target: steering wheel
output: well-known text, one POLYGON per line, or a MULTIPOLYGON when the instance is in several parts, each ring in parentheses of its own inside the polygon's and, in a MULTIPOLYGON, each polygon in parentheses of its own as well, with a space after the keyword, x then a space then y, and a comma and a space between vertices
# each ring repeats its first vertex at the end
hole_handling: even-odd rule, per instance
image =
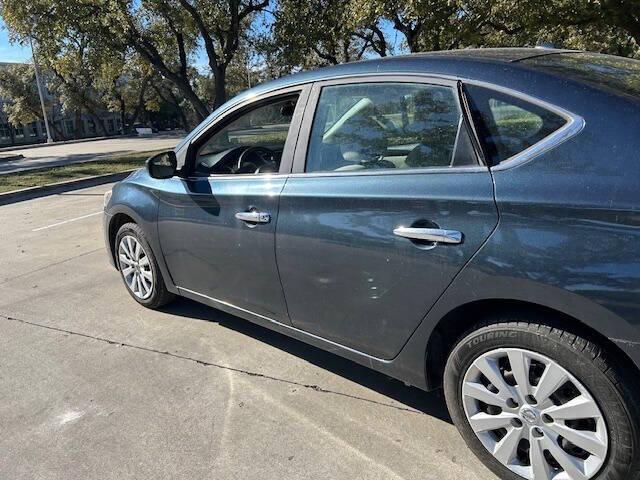
MULTIPOLYGON (((271 164, 275 166, 274 152, 266 147, 258 146, 254 146, 246 149, 239 156, 236 167, 236 171, 240 172, 247 169, 247 167, 253 167, 254 169, 253 173, 259 173, 260 168, 271 164)), ((245 173, 251 173, 250 171, 245 173)))

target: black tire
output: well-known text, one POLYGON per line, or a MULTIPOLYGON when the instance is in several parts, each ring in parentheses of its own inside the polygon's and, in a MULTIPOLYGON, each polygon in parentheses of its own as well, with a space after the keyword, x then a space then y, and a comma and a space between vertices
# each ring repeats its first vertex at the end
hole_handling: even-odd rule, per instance
POLYGON ((143 306, 152 309, 157 309, 169 303, 174 300, 175 295, 167 290, 163 277, 154 254, 150 246, 142 229, 136 223, 126 223, 120 227, 116 235, 114 246, 116 260, 119 272, 126 289, 133 299, 143 306), (137 296, 130 289, 123 275, 121 261, 118 254, 118 249, 121 239, 128 235, 135 237, 141 245, 149 259, 149 263, 153 276, 154 280, 151 293, 149 297, 144 299, 137 296))
POLYGON ((501 479, 518 480, 524 478, 507 468, 488 451, 471 428, 464 409, 462 391, 463 379, 472 362, 483 354, 499 348, 520 348, 541 354, 553 360, 570 373, 587 389, 600 408, 606 423, 609 441, 608 452, 603 465, 592 478, 600 480, 640 480, 640 415, 638 387, 638 372, 624 367, 625 363, 618 359, 602 345, 566 331, 543 324, 528 322, 514 322, 507 319, 496 319, 478 325, 455 345, 448 359, 444 374, 444 389, 448 411, 466 443, 479 459, 501 479))

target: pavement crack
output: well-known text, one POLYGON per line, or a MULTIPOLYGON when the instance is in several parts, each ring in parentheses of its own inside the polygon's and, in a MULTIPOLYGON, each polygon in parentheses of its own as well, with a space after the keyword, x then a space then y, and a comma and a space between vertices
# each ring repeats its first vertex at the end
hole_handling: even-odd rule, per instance
POLYGON ((77 336, 120 347, 123 347, 166 356, 195 363, 202 366, 211 367, 236 373, 252 377, 264 379, 311 390, 316 392, 344 397, 401 411, 417 414, 423 414, 423 412, 411 408, 399 406, 346 393, 333 390, 327 389, 315 384, 309 384, 281 378, 270 375, 243 369, 210 362, 164 350, 160 350, 144 346, 131 344, 62 328, 34 322, 3 314, 0 314, 0 318, 25 325, 41 328, 70 335, 77 336))
POLYGON ((0 283, 2 285, 7 283, 13 280, 20 278, 42 271, 51 267, 59 265, 78 258, 100 251, 105 249, 102 247, 95 249, 89 251, 80 253, 74 256, 66 258, 62 260, 40 267, 36 269, 25 272, 15 276, 3 279, 0 283))

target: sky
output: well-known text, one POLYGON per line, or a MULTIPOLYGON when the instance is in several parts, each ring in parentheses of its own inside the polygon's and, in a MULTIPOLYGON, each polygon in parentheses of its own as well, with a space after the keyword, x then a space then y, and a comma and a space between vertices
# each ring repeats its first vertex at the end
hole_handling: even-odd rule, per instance
POLYGON ((0 62, 23 62, 30 61, 31 57, 31 49, 27 46, 24 47, 17 44, 9 44, 8 34, 4 22, 0 16, 0 62))

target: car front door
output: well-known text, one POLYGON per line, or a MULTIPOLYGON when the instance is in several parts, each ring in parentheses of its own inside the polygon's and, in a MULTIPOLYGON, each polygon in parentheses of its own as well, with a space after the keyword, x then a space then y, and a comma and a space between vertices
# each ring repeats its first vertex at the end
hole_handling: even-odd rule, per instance
POLYGON ((276 255, 291 322, 295 327, 378 358, 391 359, 397 354, 431 307, 496 226, 497 216, 490 173, 478 159, 472 129, 462 108, 456 82, 408 76, 380 77, 345 79, 315 84, 311 92, 296 151, 293 172, 281 194, 276 239, 276 255))
POLYGON ((298 132, 307 89, 290 89, 275 95, 257 99, 228 113, 192 142, 186 156, 187 178, 173 177, 159 193, 160 200, 158 226, 162 250, 173 280, 184 295, 208 301, 223 308, 247 311, 289 324, 287 311, 275 261, 275 231, 280 193, 290 172, 295 140, 298 132))

